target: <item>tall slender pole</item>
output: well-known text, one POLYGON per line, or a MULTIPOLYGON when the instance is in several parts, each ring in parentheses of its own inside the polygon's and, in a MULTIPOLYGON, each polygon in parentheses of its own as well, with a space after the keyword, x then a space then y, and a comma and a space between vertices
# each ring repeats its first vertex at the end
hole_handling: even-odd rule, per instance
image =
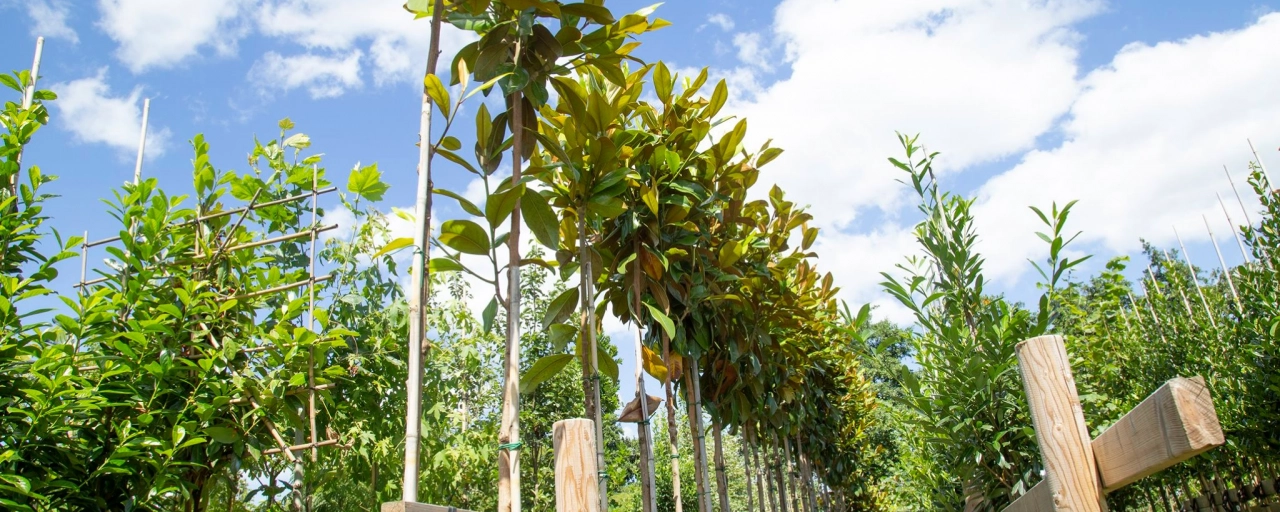
MULTIPOLYGON (((1222 269, 1224 277, 1227 281, 1235 303, 1237 307, 1238 312, 1242 313, 1242 308, 1234 282, 1231 276, 1231 269, 1227 265, 1215 238, 1212 230, 1207 220, 1207 217, 1202 216, 1214 247, 1222 269)), ((1179 243, 1182 243, 1179 236, 1179 243)))
POLYGON ((680 472, 678 441, 678 423, 676 418, 675 397, 673 386, 672 360, 670 349, 670 338, 663 333, 663 356, 669 370, 664 385, 666 400, 667 421, 669 434, 668 439, 672 477, 672 494, 675 512, 683 512, 683 502, 680 472))
POLYGON ((1238 190, 1226 166, 1224 164, 1223 169, 1226 174, 1230 184, 1237 199, 1238 203, 1242 210, 1247 224, 1252 226, 1252 222, 1248 213, 1248 210, 1245 206, 1238 190))
MULTIPOLYGON (((519 243, 521 227, 520 201, 518 197, 512 213, 508 242, 508 308, 507 315, 505 372, 499 441, 502 448, 499 453, 499 489, 498 512, 520 512, 522 507, 520 489, 519 449, 522 445, 519 434, 520 393, 519 389, 521 292, 519 243)), ((517 91, 511 94, 512 146, 513 162, 512 183, 518 183, 521 178, 523 158, 524 121, 523 92, 517 91)), ((520 63, 522 42, 516 41, 514 62, 520 63)))
POLYGON ((740 439, 740 455, 743 460, 744 478, 746 487, 747 501, 747 512, 755 512, 752 479, 751 460, 749 459, 746 446, 747 442, 746 436, 744 431, 740 439))
POLYGON ((640 482, 642 494, 642 512, 653 512, 657 510, 654 489, 654 476, 655 472, 652 448, 652 437, 648 423, 649 413, 647 404, 648 400, 643 373, 643 347, 642 325, 640 319, 643 271, 640 266, 639 250, 640 249, 638 238, 633 245, 636 255, 633 261, 633 267, 629 270, 633 277, 633 308, 632 318, 635 323, 635 354, 636 368, 635 373, 637 398, 642 419, 637 423, 637 431, 640 448, 641 475, 640 482))
POLYGON ((601 477, 597 479, 599 487, 600 511, 608 511, 608 479, 603 477, 607 475, 604 449, 603 424, 598 342, 595 329, 596 320, 594 313, 594 275, 590 250, 587 244, 586 204, 579 209, 579 249, 582 262, 580 269, 582 312, 581 316, 584 331, 587 335, 590 366, 590 382, 592 406, 590 413, 593 417, 595 436, 597 467, 601 477))
MULTIPOLYGON (((1188 266, 1193 286, 1195 287, 1212 327, 1216 330, 1217 328, 1213 313, 1201 288, 1198 282, 1197 273, 1194 266, 1189 258, 1188 252, 1177 233, 1176 227, 1174 227, 1175 234, 1178 238, 1184 260, 1188 266)), ((1211 241, 1213 238, 1212 231, 1210 231, 1211 241)), ((1217 249, 1216 239, 1214 242, 1215 249, 1217 249)), ((1221 254, 1219 250, 1219 256, 1221 259, 1221 254)))
POLYGON ((1264 176, 1267 180, 1267 188, 1270 189, 1273 187, 1271 179, 1264 165, 1252 143, 1250 139, 1246 139, 1251 150, 1254 156, 1255 161, 1262 172, 1264 176))
POLYGON ((140 181, 144 156, 149 114, 149 98, 144 99, 141 121, 141 126, 133 182, 136 186, 140 181))
POLYGON ((1241 252, 1245 262, 1247 264, 1251 263, 1251 259, 1240 236, 1238 226, 1235 225, 1230 216, 1220 195, 1221 194, 1216 194, 1222 210, 1241 252))
MULTIPOLYGON (((406 344, 408 359, 405 450, 402 500, 406 502, 416 502, 418 498, 420 447, 422 376, 423 369, 422 356, 425 335, 424 320, 424 307, 429 281, 427 261, 429 254, 430 227, 431 137, 432 109, 430 96, 424 87, 421 103, 418 172, 415 203, 415 218, 418 224, 414 231, 414 242, 418 252, 412 263, 409 296, 409 338, 406 344)), ((432 18, 426 75, 435 74, 439 50, 439 34, 443 12, 443 0, 436 0, 432 18)))
MULTIPOLYGON (((34 96, 36 84, 39 74, 39 68, 41 63, 44 40, 43 36, 37 37, 35 52, 30 75, 30 79, 23 91, 22 100, 22 106, 23 110, 29 109, 34 101, 34 96)), ((18 186, 18 172, 15 172, 10 176, 9 189, 11 196, 17 196, 18 186)), ((20 171, 22 158, 22 146, 20 146, 16 155, 15 160, 20 171)), ((12 208, 16 211, 19 202, 14 201, 12 208)))
MULTIPOLYGON (((308 329, 314 332, 315 328, 315 318, 314 313, 315 305, 316 265, 316 250, 318 219, 318 167, 313 163, 312 197, 311 202, 311 233, 309 257, 308 306, 308 329)), ((310 428, 311 460, 315 463, 318 459, 317 434, 316 393, 315 370, 315 351, 314 344, 309 348, 308 361, 308 409, 310 428)))

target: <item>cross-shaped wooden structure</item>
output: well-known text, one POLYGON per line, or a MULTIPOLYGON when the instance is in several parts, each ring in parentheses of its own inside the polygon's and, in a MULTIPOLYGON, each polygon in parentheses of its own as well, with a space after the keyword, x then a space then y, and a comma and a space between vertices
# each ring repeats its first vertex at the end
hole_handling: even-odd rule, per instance
POLYGON ((1087 512, 1108 510, 1104 495, 1224 443, 1224 437, 1208 390, 1200 377, 1171 379, 1094 440, 1090 439, 1062 337, 1054 335, 1025 340, 1015 347, 1045 470, 1044 479, 1007 508, 1005 512, 1034 511, 1062 511, 1087 512))

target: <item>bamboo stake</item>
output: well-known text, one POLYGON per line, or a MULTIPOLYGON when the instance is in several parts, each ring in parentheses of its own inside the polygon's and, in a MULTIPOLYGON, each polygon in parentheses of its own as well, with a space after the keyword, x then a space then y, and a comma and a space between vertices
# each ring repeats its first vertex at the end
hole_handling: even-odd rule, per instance
MULTIPOLYGON (((581 319, 584 331, 587 335, 591 377, 589 384, 590 389, 588 413, 592 416, 595 432, 595 448, 598 472, 606 476, 607 467, 605 462, 601 390, 601 384, 599 370, 599 353, 595 328, 594 305, 594 276, 591 256, 587 244, 586 227, 586 204, 579 211, 579 247, 581 263, 580 271, 582 312, 581 319)), ((608 479, 602 477, 598 479, 600 504, 599 510, 603 512, 608 510, 608 479)), ((641 421, 647 421, 647 416, 641 421)))
POLYGON ((1266 169, 1255 148, 1250 139, 1246 139, 1251 150, 1254 156, 1255 161, 1262 172, 1267 181, 1267 187, 1269 191, 1272 187, 1272 182, 1266 169))
POLYGON ((1225 165, 1223 167, 1239 205, 1245 217, 1246 223, 1250 226, 1252 226, 1252 222, 1249 216, 1247 208, 1246 208, 1230 174, 1225 165))
MULTIPOLYGON (((1191 277, 1192 283, 1195 287, 1211 325, 1216 331, 1217 327, 1213 312, 1210 308, 1206 298, 1198 282, 1198 277, 1194 266, 1189 259, 1189 253, 1181 241, 1180 236, 1178 238, 1184 260, 1188 267, 1191 277)), ((1213 240, 1212 232, 1210 230, 1210 238, 1213 240)), ((1214 242, 1215 249, 1218 247, 1215 240, 1214 242)), ((1175 226, 1175 234, 1177 237, 1177 231, 1175 226)))
POLYGON ((141 128, 139 137, 138 150, 136 160, 133 183, 137 185, 140 181, 145 148, 147 130, 149 113, 149 98, 145 98, 144 101, 141 122, 141 128))
POLYGON ((788 512, 788 506, 787 491, 783 471, 786 469, 783 463, 784 459, 778 442, 776 433, 771 433, 771 440, 774 462, 773 467, 778 488, 778 504, 780 512, 788 512))
POLYGON ((784 460, 783 469, 785 476, 785 480, 791 500, 789 504, 794 512, 805 512, 801 505, 801 498, 797 488, 792 456, 793 454, 789 437, 784 435, 782 438, 783 460, 784 460))
POLYGON ((282 452, 290 462, 297 462, 296 458, 288 448, 289 446, 283 439, 274 423, 268 417, 256 400, 252 396, 248 396, 248 400, 251 406, 254 411, 262 412, 262 419, 272 437, 283 451, 282 452))
MULTIPOLYGON (((426 297, 424 292, 429 281, 427 260, 429 256, 431 189, 431 145, 432 103, 424 85, 421 103, 418 172, 415 203, 415 215, 418 225, 414 231, 414 243, 420 254, 412 263, 411 274, 411 289, 409 294, 409 338, 406 346, 408 358, 405 452, 402 492, 402 500, 406 502, 416 502, 418 498, 420 447, 422 376, 423 369, 421 348, 425 340, 424 312, 423 307, 426 297)), ((439 49, 439 35, 443 13, 443 0, 436 0, 432 15, 426 75, 435 75, 439 49)))
POLYGON ((760 452, 761 440, 759 434, 758 429, 752 428, 752 444, 751 448, 756 468, 756 479, 760 504, 760 512, 775 512, 776 508, 772 482, 767 473, 768 467, 768 459, 767 447, 765 450, 765 456, 762 463, 760 452), (766 501, 766 489, 768 498, 766 501))
POLYGON ((712 505, 710 499, 710 484, 705 443, 705 434, 701 419, 700 370, 698 364, 698 355, 693 355, 690 359, 690 369, 685 375, 688 398, 689 420, 694 454, 695 476, 697 483, 698 494, 699 512, 712 512, 712 505))
POLYGON ((1205 216, 1201 216, 1204 220, 1206 228, 1208 232, 1223 271, 1223 275, 1229 285, 1235 303, 1238 311, 1243 314, 1242 308, 1235 285, 1231 276, 1231 269, 1227 265, 1211 228, 1205 216))
POLYGON ((1235 225, 1230 216, 1220 195, 1221 194, 1216 194, 1222 210, 1241 252, 1245 262, 1247 264, 1251 263, 1251 259, 1240 236, 1238 226, 1235 225))
MULTIPOLYGON (((308 317, 308 329, 315 333, 315 319, 314 315, 315 305, 316 244, 317 236, 315 229, 318 223, 318 167, 313 163, 312 200, 312 208, 310 248, 309 252, 308 317)), ((311 460, 315 463, 318 459, 317 430, 315 380, 315 350, 313 342, 308 351, 308 410, 310 425, 311 460)))
MULTIPOLYGON (((22 109, 26 110, 30 108, 34 100, 35 87, 39 74, 39 68, 41 63, 44 40, 43 36, 38 36, 30 75, 30 79, 23 92, 22 99, 22 109)), ((18 192, 18 175, 21 168, 22 154, 23 147, 20 146, 15 157, 17 168, 10 178, 9 189, 11 197, 16 197, 18 192)), ((17 211, 18 203, 15 199, 12 207, 15 212, 17 211)))
MULTIPOLYGON (((1194 318, 1194 314, 1189 300, 1182 288, 1178 286, 1177 290, 1184 304, 1184 307, 1188 315, 1188 317, 1194 325, 1198 327, 1198 323, 1194 318)), ((1166 262, 1173 262, 1168 252, 1164 250, 1162 250, 1166 262)), ((1194 267, 1191 267, 1192 277, 1194 283, 1194 267)), ((1186 256, 1186 251, 1184 247, 1183 251, 1184 259, 1186 256)), ((1151 279, 1155 279, 1154 274, 1151 279)))
POLYGON ((801 470, 809 505, 809 512, 814 512, 818 506, 813 484, 813 474, 810 460, 804 451, 801 437, 797 434, 796 438, 797 444, 797 452, 800 458, 801 470))

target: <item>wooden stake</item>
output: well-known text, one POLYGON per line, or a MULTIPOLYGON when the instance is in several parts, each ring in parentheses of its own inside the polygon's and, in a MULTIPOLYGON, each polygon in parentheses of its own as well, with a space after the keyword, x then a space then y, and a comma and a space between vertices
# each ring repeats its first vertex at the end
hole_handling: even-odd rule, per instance
MULTIPOLYGON (((521 512, 519 456, 519 421, 520 399, 519 387, 520 341, 520 317, 521 305, 519 240, 521 227, 520 200, 516 199, 516 205, 511 214, 511 224, 508 241, 509 253, 508 268, 508 307, 507 316, 505 374, 499 443, 505 448, 499 451, 499 489, 498 512, 521 512)), ((520 181, 523 156, 523 107, 522 92, 512 93, 511 109, 513 150, 512 184, 520 181)), ((521 42, 515 44, 515 62, 520 62, 521 42)))
POLYGON ((555 511, 560 512, 600 512, 601 498, 598 494, 601 486, 598 482, 599 468, 596 457, 595 421, 588 419, 569 419, 556 422, 553 427, 554 471, 555 487, 555 511))
POLYGON ((712 512, 712 506, 710 498, 710 484, 705 441, 705 430, 702 425, 701 419, 700 370, 697 355, 693 355, 689 360, 689 370, 685 375, 688 398, 688 411, 694 457, 695 477, 697 481, 699 512, 712 512))
POLYGON ((1082 512, 1107 510, 1096 470, 1097 466, 1063 340, 1060 336, 1042 336, 1021 342, 1015 348, 1039 447, 1043 458, 1046 471, 1045 479, 1056 510, 1082 512))
POLYGON ((747 512, 755 512, 753 491, 751 462, 748 456, 746 446, 747 442, 745 432, 740 440, 740 455, 743 460, 744 478, 746 487, 747 501, 747 512))
POLYGON ((1249 216, 1247 208, 1246 208, 1230 174, 1226 166, 1224 164, 1223 168, 1235 195, 1244 215, 1246 222, 1249 226, 1252 226, 1252 222, 1249 216))
MULTIPOLYGON (((414 243, 419 253, 412 262, 410 288, 408 295, 409 337, 406 344, 407 356, 407 391, 405 452, 402 491, 402 502, 413 503, 417 501, 419 477, 422 379, 422 347, 425 340, 424 311, 429 285, 429 269, 426 263, 429 257, 431 190, 431 145, 432 103, 424 85, 421 101, 418 172, 415 203, 415 218, 417 225, 414 230, 414 243)), ((435 75, 439 50, 439 35, 443 13, 443 0, 436 0, 434 4, 428 52, 426 75, 435 75)))

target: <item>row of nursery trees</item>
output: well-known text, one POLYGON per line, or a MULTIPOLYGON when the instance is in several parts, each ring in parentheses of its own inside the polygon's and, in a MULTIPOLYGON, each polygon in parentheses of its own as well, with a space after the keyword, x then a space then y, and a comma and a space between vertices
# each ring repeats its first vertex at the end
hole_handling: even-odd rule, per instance
POLYGON ((632 510, 778 510, 999 509, 1037 483, 1040 467, 1012 348, 1023 339, 1050 332, 1066 334, 1091 430, 1095 435, 1171 376, 1202 374, 1213 392, 1229 445, 1111 496, 1113 507, 1164 507, 1215 486, 1245 484, 1274 474, 1280 429, 1275 256, 1280 229, 1280 203, 1259 167, 1250 180, 1264 207, 1262 221, 1240 227, 1246 264, 1210 274, 1155 249, 1140 292, 1122 276, 1123 259, 1088 281, 1072 281, 1066 224, 1071 205, 1027 212, 1042 219, 1049 257, 1040 263, 1042 295, 1030 308, 986 289, 969 199, 944 192, 916 138, 902 137, 906 159, 892 160, 920 200, 919 253, 886 277, 885 288, 915 314, 918 326, 908 331, 837 305, 831 276, 817 271, 812 217, 778 190, 753 191, 762 167, 782 154, 767 143, 754 152, 744 147, 747 122, 721 114, 728 88, 634 59, 635 37, 667 25, 646 9, 618 18, 600 3, 517 0, 414 0, 405 7, 432 25, 421 146, 417 212, 394 212, 417 225, 413 238, 388 240, 390 218, 375 207, 388 189, 375 165, 351 170, 339 199, 355 222, 324 241, 314 269, 306 237, 254 246, 255 242, 320 228, 305 202, 278 202, 328 188, 332 179, 306 137, 282 120, 278 138, 253 144, 246 173, 216 169, 201 136, 193 139, 193 197, 166 194, 152 178, 123 186, 109 203, 122 239, 106 249, 105 283, 59 291, 52 283, 84 245, 80 237, 63 238, 45 224, 50 176, 22 162, 22 151, 49 116, 44 103, 55 98, 24 71, 2 79, 25 100, 4 105, 3 221, 0 225, 0 402, 0 505, 18 510, 359 510, 403 498, 484 511, 552 508, 550 424, 575 415, 595 420, 605 507, 632 510), (483 183, 483 204, 431 185, 431 167, 442 159, 483 183), (478 36, 449 60, 448 81, 436 75, 439 27, 448 22, 478 36), (618 407, 618 350, 635 353, 637 401, 618 407), (429 231, 432 196, 447 198, 468 214, 429 231), (607 314, 632 325, 634 340, 617 344, 598 333, 607 314), (306 445, 312 421, 332 446, 280 453, 280 444, 306 445), (474 114, 474 147, 465 152, 458 136, 465 104, 474 114), (663 384, 655 414, 641 370, 663 384), (467 308, 474 292, 493 297, 479 316, 467 308), (306 388, 314 378, 318 416, 309 418, 306 388), (637 422, 637 440, 622 436, 618 419, 637 422), (304 280, 310 287, 256 295, 304 280), (220 217, 246 203, 267 206, 220 217), (409 287, 399 285, 408 258, 409 287))

